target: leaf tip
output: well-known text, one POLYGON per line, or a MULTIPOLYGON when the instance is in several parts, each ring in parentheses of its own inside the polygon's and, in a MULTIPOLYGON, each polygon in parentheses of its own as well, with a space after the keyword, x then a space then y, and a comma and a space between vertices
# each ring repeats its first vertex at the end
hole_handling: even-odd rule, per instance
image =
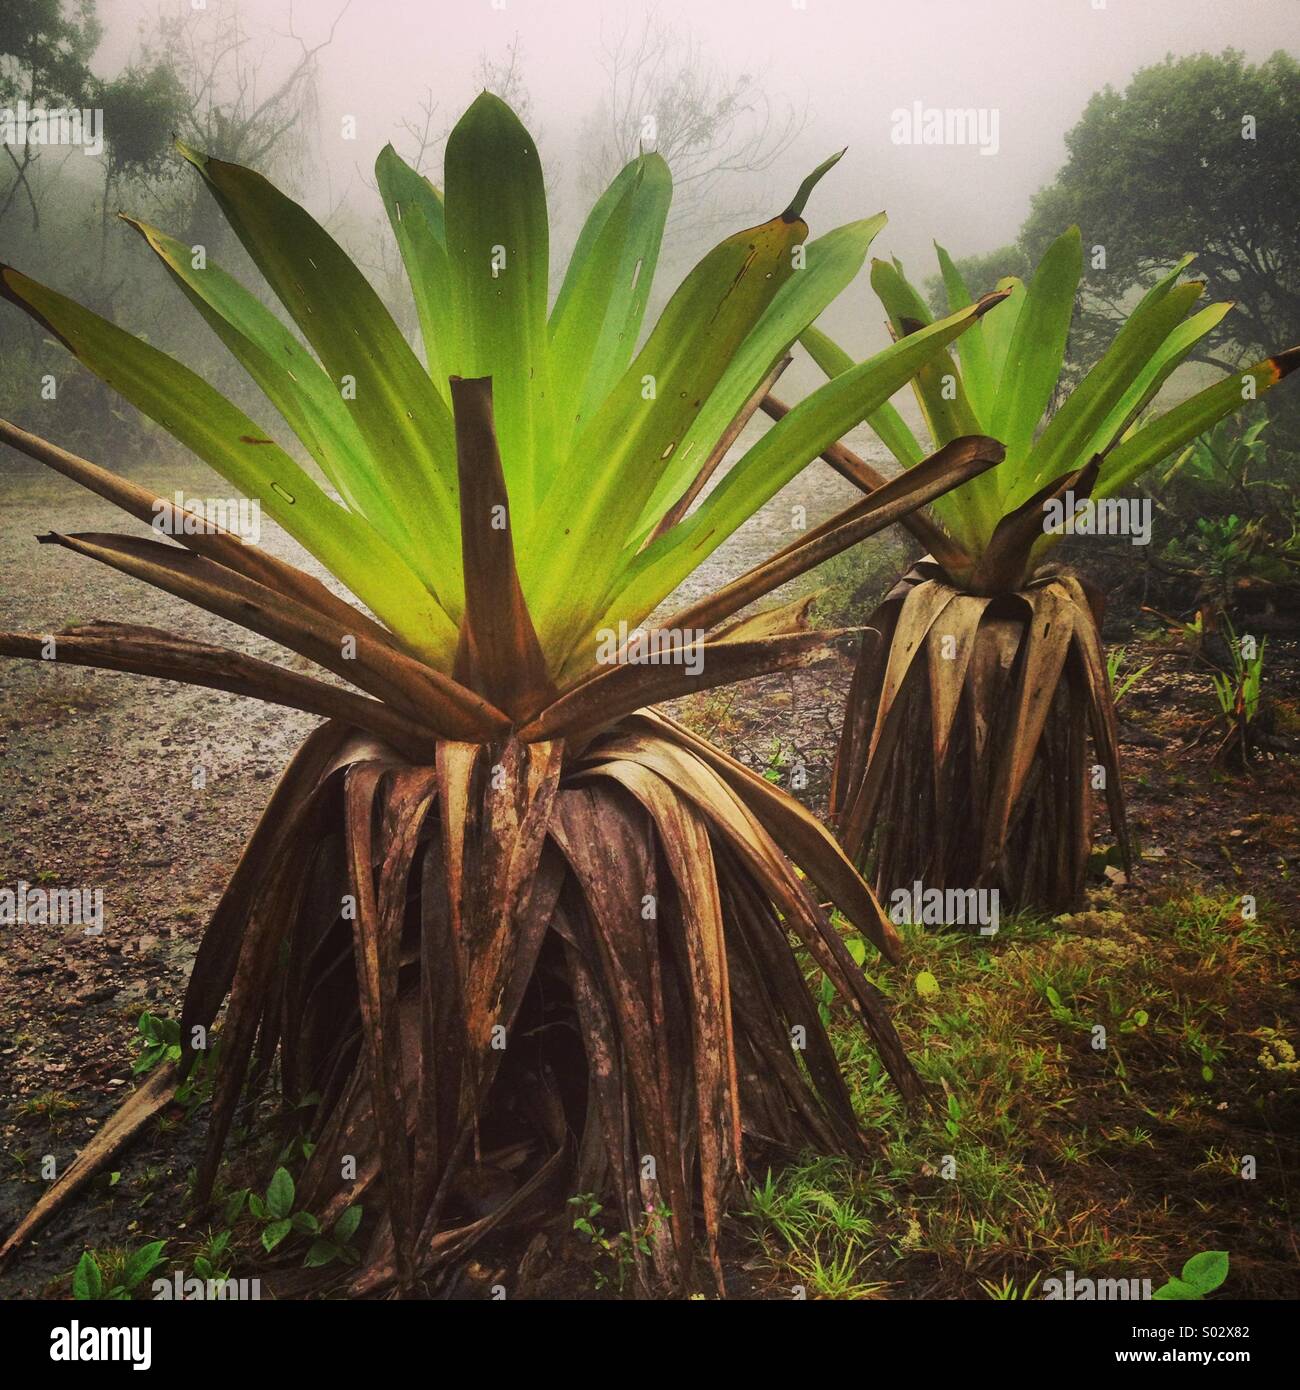
POLYGON ((173 142, 175 148, 182 157, 202 173, 205 172, 208 161, 208 156, 179 138, 175 138, 173 142))
POLYGON ((827 172, 838 163, 848 148, 844 147, 821 163, 804 179, 790 204, 781 215, 781 220, 790 223, 800 219, 808 200, 816 186, 827 172))
POLYGON ((972 311, 975 317, 979 318, 1005 300, 1011 296, 1012 288, 1004 290, 1000 289, 983 295, 972 307, 972 311))
POLYGON ((156 229, 139 219, 123 211, 119 210, 116 215, 118 219, 138 232, 150 245, 154 245, 154 236, 156 229))

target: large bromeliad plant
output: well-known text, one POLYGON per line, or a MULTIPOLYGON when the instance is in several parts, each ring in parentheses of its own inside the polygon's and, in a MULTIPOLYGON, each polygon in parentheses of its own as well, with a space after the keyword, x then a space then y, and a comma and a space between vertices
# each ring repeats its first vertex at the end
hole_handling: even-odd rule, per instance
MULTIPOLYGON (((1171 374, 1232 306, 1223 302, 1193 311, 1205 285, 1179 278, 1193 257, 1179 259, 1135 307, 1105 354, 1071 391, 1060 381, 1081 267, 1081 234, 1073 227, 1050 245, 1027 287, 1013 277, 998 283, 1007 296, 958 341, 956 362, 946 351, 924 364, 911 383, 934 448, 964 435, 991 434, 1006 447, 1006 461, 904 521, 929 551, 866 621, 883 639, 864 645, 855 673, 833 777, 831 808, 842 842, 855 861, 871 869, 877 890, 998 888, 1005 903, 1059 911, 1078 902, 1092 836, 1089 791, 1103 782, 1111 823, 1127 864, 1130 852, 1119 773, 1114 709, 1100 637, 1102 596, 1081 578, 1048 561, 1053 547, 1074 529, 1097 528, 1098 505, 1120 497, 1144 472, 1245 403, 1256 399, 1300 364, 1296 348, 1232 374, 1153 418, 1147 409, 1171 374), (1090 732, 1097 763, 1086 758, 1090 732)), ((897 263, 874 261, 870 278, 897 343, 932 329, 930 312, 897 263)), ((868 421, 905 470, 925 452, 896 409, 886 405, 868 421)), ((805 347, 833 380, 853 367, 847 355, 815 327, 801 336, 805 347)), ((971 294, 949 256, 937 248, 950 310, 971 304, 971 294)), ((848 476, 869 487, 878 481, 868 465, 840 445, 827 456, 848 476)), ((767 410, 780 417, 784 408, 769 398, 767 410)))
MULTIPOLYGON (((99 622, 54 637, 54 658, 230 690, 326 716, 287 769, 202 940, 182 1011, 183 1071, 225 1004, 199 1198, 211 1192, 234 1113, 247 1084, 274 1076, 291 1104, 310 1099, 312 1151, 297 1190, 323 1224, 361 1201, 368 1255, 352 1291, 412 1285, 506 1222, 562 1207, 569 1192, 602 1192, 632 1231, 658 1212, 641 1272, 649 1282, 689 1282, 696 1210, 719 1285, 719 1217, 743 1165, 742 1137, 850 1151, 861 1142, 849 1097, 788 936, 792 933, 866 1027, 895 1082, 911 1098, 919 1089, 883 1005, 820 905, 828 898, 887 957, 896 949, 890 925, 831 835, 783 792, 649 707, 655 701, 817 659, 826 637, 801 629, 802 604, 738 617, 758 597, 993 465, 1002 449, 986 438, 959 439, 755 569, 662 622, 682 661, 638 662, 633 633, 705 558, 822 450, 885 402, 996 300, 964 307, 824 385, 744 453, 705 500, 687 508, 760 402, 796 338, 859 270, 883 216, 852 223, 806 245, 802 209, 827 161, 777 218, 723 240, 690 272, 638 348, 671 190, 668 169, 653 153, 628 164, 589 215, 554 303, 549 304, 547 214, 537 149, 510 109, 484 94, 450 135, 441 193, 387 148, 376 174, 419 311, 424 364, 336 241, 258 173, 185 150, 302 339, 245 287, 158 229, 132 224, 301 441, 338 500, 252 420, 180 363, 10 267, 0 270, 0 291, 47 327, 83 363, 265 509, 370 611, 231 534, 181 523, 173 541, 107 534, 44 537, 269 638, 340 679, 331 681, 157 630, 99 622)), ((11 1249, 168 1099, 177 1075, 161 1070, 108 1125, 8 1244, 11 1249)), ((147 490, 5 423, 0 436, 148 523, 160 504, 147 490)), ((3 634, 0 653, 50 656, 48 638, 3 634)))

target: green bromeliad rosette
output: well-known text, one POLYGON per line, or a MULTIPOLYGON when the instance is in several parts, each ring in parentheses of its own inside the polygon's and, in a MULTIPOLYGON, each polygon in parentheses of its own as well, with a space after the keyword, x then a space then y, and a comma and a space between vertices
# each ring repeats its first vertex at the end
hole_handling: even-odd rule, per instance
MULTIPOLYGON (((692 1287, 695 1211, 702 1211, 707 1258, 720 1288, 719 1221, 743 1167, 742 1139, 851 1151, 861 1143, 849 1096, 787 934, 792 932, 870 1032, 888 1070, 909 1098, 920 1090, 880 1000, 819 905, 828 898, 886 956, 896 948, 889 922, 832 837, 794 799, 649 707, 653 702, 819 659, 827 636, 802 629, 803 603, 740 617, 756 598, 993 466, 1003 450, 987 437, 959 438, 747 574, 655 625, 653 647, 685 659, 645 662, 633 635, 707 556, 837 438, 876 411, 999 299, 963 307, 823 385, 743 453, 704 500, 695 500, 778 374, 794 341, 859 271, 883 215, 848 224, 808 243, 803 208, 829 159, 776 218, 723 240, 686 277, 643 342, 641 331, 672 188, 666 164, 652 153, 629 163, 593 208, 552 304, 547 214, 537 150, 512 111, 485 93, 450 135, 441 192, 386 148, 376 176, 416 299, 423 363, 341 247, 302 209, 256 172, 185 150, 294 328, 220 268, 154 227, 131 223, 301 442, 324 482, 184 365, 13 269, 0 269, 0 291, 293 535, 366 609, 228 533, 178 523, 173 540, 102 534, 45 537, 269 638, 339 679, 330 680, 138 625, 92 624, 56 636, 54 658, 207 685, 324 715, 286 772, 202 940, 183 1009, 184 1071, 225 1004, 199 1200, 209 1195, 245 1083, 273 1076, 291 1104, 306 1099, 312 1148, 296 1192, 324 1228, 355 1203, 366 1209, 353 1294, 434 1277, 492 1229, 562 1210, 570 1192, 600 1193, 637 1233, 648 1205, 661 1215, 637 1267, 644 1282, 692 1287), (357 1156, 356 1179, 340 1182, 342 1154, 357 1156)), ((8 1242, 11 1250, 168 1100, 177 1076, 159 1067, 8 1242)), ((0 437, 150 523, 159 498, 6 422, 0 437)), ((0 634, 0 653, 34 658, 49 648, 39 635, 0 634)))
MULTIPOLYGON (((1184 256, 1137 304, 1106 353, 1071 391, 1060 381, 1082 263, 1080 233, 1073 227, 1049 247, 1027 287, 1013 277, 998 283, 1007 296, 957 342, 957 362, 946 351, 928 360, 911 382, 934 448, 966 435, 991 434, 1006 446, 1006 461, 904 521, 930 551, 865 621, 882 639, 862 647, 836 761, 830 801, 841 839, 854 861, 871 869, 877 890, 996 888, 1005 905, 1060 911, 1078 902, 1091 841, 1090 789, 1103 783, 1113 830, 1128 856, 1112 701, 1099 630, 1102 597, 1076 576, 1048 563, 1052 548, 1073 529, 1095 528, 1098 504, 1120 497, 1144 472, 1300 366, 1296 348, 1237 372, 1155 416, 1147 409, 1171 374, 1232 307, 1222 302, 1194 311, 1205 285, 1179 278, 1194 257, 1184 256)), ((874 261, 870 278, 898 344, 934 328, 927 308, 896 262, 874 261)), ((896 409, 886 404, 868 422, 905 470, 915 466, 925 451, 896 409)), ((800 339, 833 381, 853 367, 848 356, 815 327, 800 339)), ((971 294, 947 253, 937 249, 950 309, 971 305, 971 294)), ((873 481, 870 468, 841 447, 829 456, 848 476, 873 481)))

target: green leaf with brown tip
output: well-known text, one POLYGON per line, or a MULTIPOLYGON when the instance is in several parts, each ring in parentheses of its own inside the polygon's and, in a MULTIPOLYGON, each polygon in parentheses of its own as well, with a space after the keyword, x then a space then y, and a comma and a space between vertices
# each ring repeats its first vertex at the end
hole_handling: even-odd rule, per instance
POLYGON ((1197 393, 1156 420, 1139 428, 1106 457, 1094 496, 1112 496, 1145 471, 1246 403, 1257 399, 1300 367, 1300 348, 1293 349, 1264 360, 1197 393))

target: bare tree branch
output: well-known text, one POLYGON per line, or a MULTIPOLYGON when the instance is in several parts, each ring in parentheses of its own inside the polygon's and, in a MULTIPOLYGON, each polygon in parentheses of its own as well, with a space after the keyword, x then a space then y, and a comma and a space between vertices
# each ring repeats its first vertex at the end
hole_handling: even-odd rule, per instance
POLYGON ((712 220, 706 211, 724 175, 759 173, 769 168, 800 134, 807 116, 787 102, 774 102, 747 73, 731 75, 714 64, 696 40, 668 23, 652 10, 636 32, 626 23, 617 37, 605 42, 602 60, 607 89, 600 108, 586 124, 590 153, 584 162, 583 187, 588 197, 598 195, 622 166, 647 149, 659 152, 672 167, 676 192, 673 224, 698 224, 712 220))

